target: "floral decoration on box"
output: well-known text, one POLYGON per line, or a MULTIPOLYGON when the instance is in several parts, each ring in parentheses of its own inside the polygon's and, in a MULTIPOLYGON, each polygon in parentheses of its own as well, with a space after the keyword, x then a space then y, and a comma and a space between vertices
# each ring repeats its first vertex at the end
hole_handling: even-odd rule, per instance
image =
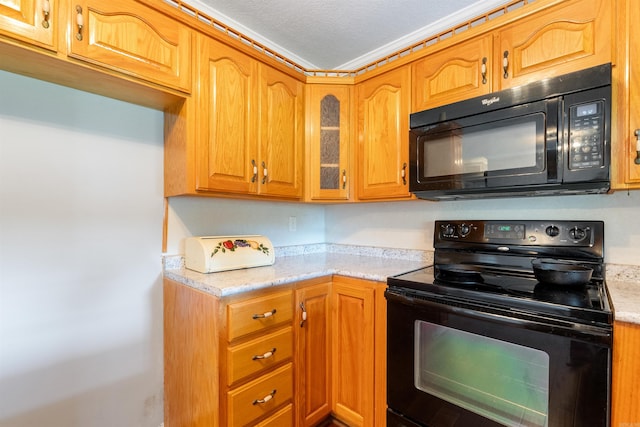
POLYGON ((241 239, 236 239, 234 240, 228 240, 220 242, 214 249, 211 254, 211 258, 219 252, 225 253, 226 251, 235 252, 239 248, 249 248, 260 251, 268 256, 271 249, 256 241, 241 239))

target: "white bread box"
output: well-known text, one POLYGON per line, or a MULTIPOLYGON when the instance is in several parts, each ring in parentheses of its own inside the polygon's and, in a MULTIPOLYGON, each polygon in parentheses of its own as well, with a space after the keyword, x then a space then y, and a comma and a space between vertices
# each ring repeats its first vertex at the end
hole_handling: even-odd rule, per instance
POLYGON ((270 265, 274 264, 275 258, 274 249, 270 241, 267 237, 259 235, 246 235, 242 236, 204 236, 187 238, 185 242, 185 267, 202 273, 208 273, 238 269, 270 265))

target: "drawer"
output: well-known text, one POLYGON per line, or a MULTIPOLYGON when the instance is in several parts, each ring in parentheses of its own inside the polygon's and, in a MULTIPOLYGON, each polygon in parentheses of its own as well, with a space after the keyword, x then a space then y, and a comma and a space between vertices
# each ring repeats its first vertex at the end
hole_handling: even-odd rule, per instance
POLYGON ((228 347, 227 352, 227 384, 230 385, 248 376, 267 369, 291 358, 293 345, 292 340, 292 329, 290 326, 285 328, 242 344, 228 347))
POLYGON ((256 427, 293 427, 293 415, 292 404, 289 404, 279 411, 267 419, 257 424, 256 427))
POLYGON ((292 373, 292 364, 289 363, 249 383, 229 392, 227 402, 228 425, 235 427, 244 426, 259 418, 271 413, 292 399, 292 390, 293 386, 292 373))
POLYGON ((228 305, 227 316, 228 340, 232 341, 244 335, 260 331, 285 322, 291 322, 293 317, 292 294, 291 290, 230 304, 228 305))

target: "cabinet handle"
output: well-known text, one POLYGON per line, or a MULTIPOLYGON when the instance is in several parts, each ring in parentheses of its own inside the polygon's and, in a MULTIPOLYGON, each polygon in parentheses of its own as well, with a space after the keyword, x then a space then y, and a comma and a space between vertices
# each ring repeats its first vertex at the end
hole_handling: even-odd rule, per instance
POLYGON ((257 319, 268 318, 276 314, 276 309, 273 309, 273 310, 266 312, 262 314, 254 314, 252 317, 253 319, 257 319))
POLYGON ((406 161, 403 165, 401 173, 402 181, 403 181, 403 185, 406 185, 407 183, 406 176, 406 172, 407 164, 406 161))
POLYGON ((254 159, 253 160, 252 158, 251 163, 253 167, 253 174, 251 180, 252 184, 254 182, 256 182, 258 174, 258 167, 254 159))
POLYGON ((345 189, 346 187, 347 178, 346 173, 346 168, 342 173, 342 189, 345 189))
POLYGON ((276 393, 277 391, 275 388, 274 390, 262 399, 257 399, 253 401, 253 405, 262 404, 266 403, 272 399, 276 393))
POLYGON ((82 41, 83 40, 82 31, 84 25, 82 12, 82 8, 79 4, 76 7, 77 17, 76 15, 76 20, 78 31, 75 36, 78 41, 82 41))
POLYGON ((485 84, 487 83, 487 67, 486 62, 487 64, 487 58, 485 57, 484 56, 482 60, 481 71, 482 79, 482 83, 485 84))
POLYGON ((262 163, 263 173, 262 184, 265 184, 267 180, 268 174, 268 170, 264 161, 262 163))
POLYGON ((640 129, 636 129, 634 133, 634 134, 636 137, 636 157, 634 161, 634 162, 636 165, 640 165, 640 129))
POLYGON ((503 64, 502 62, 504 74, 503 76, 505 80, 506 79, 509 77, 508 71, 509 65, 509 61, 508 59, 509 53, 508 51, 504 51, 503 56, 503 64))
POLYGON ((50 25, 49 23, 50 13, 50 1, 48 0, 44 0, 43 4, 42 11, 44 18, 42 22, 42 24, 43 28, 48 29, 50 25))
POLYGON ((262 355, 254 355, 252 358, 252 360, 257 360, 266 359, 272 357, 275 352, 276 352, 276 348, 274 347, 269 351, 267 352, 262 355))
POLYGON ((306 309, 303 302, 301 302, 300 305, 301 310, 302 310, 301 316, 300 327, 303 327, 304 324, 307 319, 307 314, 306 309))

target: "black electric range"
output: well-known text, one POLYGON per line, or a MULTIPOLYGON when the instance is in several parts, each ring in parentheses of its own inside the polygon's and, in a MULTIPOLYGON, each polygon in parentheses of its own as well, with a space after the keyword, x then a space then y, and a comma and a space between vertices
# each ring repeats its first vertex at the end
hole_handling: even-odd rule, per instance
POLYGON ((400 287, 417 294, 430 295, 434 298, 447 299, 450 303, 475 304, 508 310, 513 315, 546 317, 560 321, 599 325, 611 325, 613 318, 604 278, 604 224, 598 221, 515 221, 459 220, 455 221, 436 221, 434 233, 434 265, 388 278, 389 287, 400 287), (591 268, 593 272, 591 279, 584 283, 566 285, 540 282, 535 277, 531 261, 541 258, 556 260, 591 268))

